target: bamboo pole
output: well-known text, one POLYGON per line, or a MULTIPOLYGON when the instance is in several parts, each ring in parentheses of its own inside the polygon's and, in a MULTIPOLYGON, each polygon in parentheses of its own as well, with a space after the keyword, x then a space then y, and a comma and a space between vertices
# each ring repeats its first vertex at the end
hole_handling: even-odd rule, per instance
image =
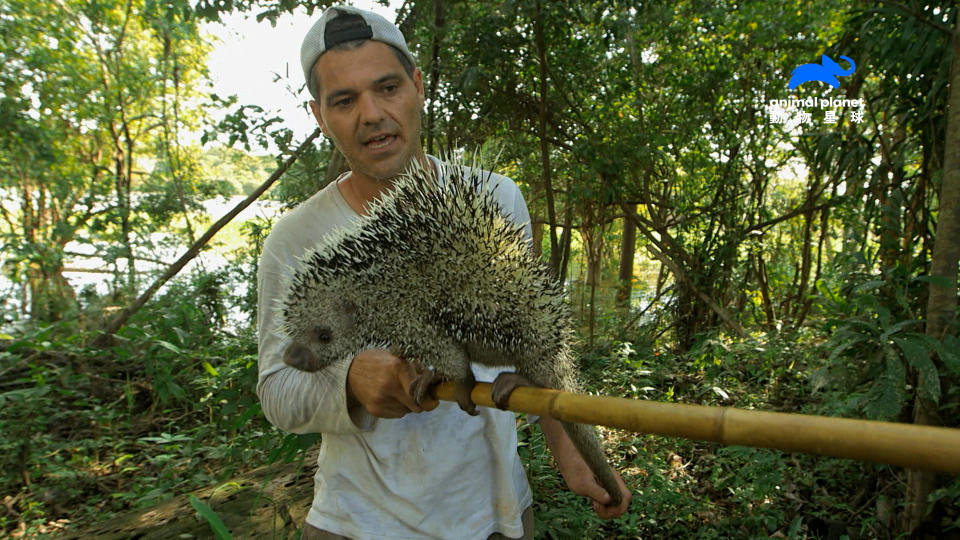
MULTIPOLYGON (((656 402, 612 397, 584 395, 532 387, 517 387, 508 400, 508 410, 548 416, 559 420, 618 428, 630 431, 680 437, 724 444, 767 448, 876 462, 904 467, 960 474, 960 429, 885 422, 759 411, 733 408, 656 402)), ((478 383, 470 394, 476 404, 493 408, 489 383, 478 383)), ((452 383, 443 383, 437 386, 436 395, 439 399, 454 401, 452 383)))

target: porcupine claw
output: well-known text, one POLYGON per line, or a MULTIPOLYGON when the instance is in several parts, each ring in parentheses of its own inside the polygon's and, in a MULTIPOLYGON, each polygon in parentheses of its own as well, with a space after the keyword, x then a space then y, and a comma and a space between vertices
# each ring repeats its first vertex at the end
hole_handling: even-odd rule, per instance
POLYGON ((496 406, 500 409, 506 410, 509 397, 518 386, 536 386, 527 378, 516 373, 508 372, 501 372, 493 382, 491 388, 491 397, 496 406))
MULTIPOLYGON (((411 397, 417 405, 421 405, 424 399, 432 394, 431 390, 433 386, 445 380, 442 376, 431 370, 426 370, 419 373, 417 377, 411 382, 410 389, 410 393, 411 397)), ((475 383, 471 373, 469 377, 466 381, 454 381, 454 392, 455 398, 462 410, 473 416, 479 415, 475 404, 470 396, 473 387, 475 383)))
POLYGON ((471 416, 475 416, 479 414, 477 410, 476 406, 471 397, 472 390, 476 382, 472 372, 468 370, 467 376, 462 381, 455 381, 455 390, 454 394, 461 409, 471 416))
POLYGON ((422 405, 424 399, 432 394, 431 389, 434 385, 443 381, 442 377, 434 371, 427 369, 425 370, 417 369, 418 374, 411 382, 409 389, 410 396, 417 405, 422 405))

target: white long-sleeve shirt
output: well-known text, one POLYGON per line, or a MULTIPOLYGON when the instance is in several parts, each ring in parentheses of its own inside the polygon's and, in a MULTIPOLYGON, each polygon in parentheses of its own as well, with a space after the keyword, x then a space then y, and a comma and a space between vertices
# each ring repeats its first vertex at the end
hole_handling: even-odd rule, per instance
MULTIPOLYGON (((323 433, 315 482, 315 496, 306 521, 320 529, 353 538, 448 538, 485 539, 495 531, 514 538, 522 535, 521 514, 533 501, 517 451, 516 422, 514 413, 478 406, 479 416, 468 416, 454 403, 442 401, 436 409, 395 419, 377 419, 358 408, 351 415, 346 402, 346 377, 352 358, 346 358, 311 374, 284 365, 281 355, 289 340, 279 333, 274 309, 284 278, 295 266, 296 258, 333 228, 344 226, 359 217, 342 195, 334 181, 278 221, 265 241, 258 272, 259 397, 267 419, 281 429, 297 433, 323 433)), ((520 190, 509 178, 493 174, 489 183, 507 217, 526 225, 529 237, 529 215, 520 190)), ((493 381, 499 370, 473 364, 474 376, 480 381, 493 381)))

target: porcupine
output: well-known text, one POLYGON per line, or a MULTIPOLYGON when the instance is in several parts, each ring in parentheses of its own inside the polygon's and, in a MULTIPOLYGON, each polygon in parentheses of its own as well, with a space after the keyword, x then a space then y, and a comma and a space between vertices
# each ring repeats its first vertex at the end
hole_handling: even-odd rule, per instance
MULTIPOLYGON (((469 414, 477 414, 469 393, 475 383, 469 362, 515 368, 516 375, 503 373, 493 382, 493 400, 502 409, 516 384, 528 384, 574 392, 580 391, 571 345, 573 332, 563 289, 548 267, 536 258, 524 237, 524 227, 505 218, 488 184, 489 174, 461 163, 442 164, 438 175, 414 163, 394 181, 390 189, 371 204, 352 227, 335 230, 300 258, 278 303, 282 331, 293 340, 284 353, 284 363, 305 371, 315 371, 367 348, 382 346, 426 369, 411 385, 412 398, 420 404, 437 380, 454 381, 457 401, 469 414)), ((562 422, 563 428, 615 505, 621 502, 619 487, 592 425, 562 422)))

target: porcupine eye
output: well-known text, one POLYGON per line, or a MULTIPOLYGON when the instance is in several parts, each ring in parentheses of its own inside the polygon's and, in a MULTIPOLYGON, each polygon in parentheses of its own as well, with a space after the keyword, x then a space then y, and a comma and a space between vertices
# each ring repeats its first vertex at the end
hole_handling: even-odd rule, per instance
POLYGON ((319 343, 326 344, 330 342, 332 338, 332 333, 330 329, 325 327, 318 327, 314 329, 316 339, 319 343))

